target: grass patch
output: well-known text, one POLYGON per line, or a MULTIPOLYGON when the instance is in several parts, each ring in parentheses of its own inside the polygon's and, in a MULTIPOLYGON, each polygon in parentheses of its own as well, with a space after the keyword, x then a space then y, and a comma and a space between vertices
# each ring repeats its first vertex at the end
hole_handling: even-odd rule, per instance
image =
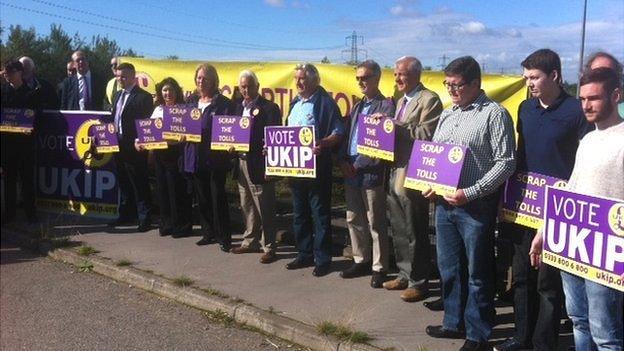
POLYGON ((230 298, 230 296, 216 289, 209 287, 207 288, 201 288, 200 290, 211 296, 215 296, 220 297, 226 299, 230 298))
POLYGON ((82 256, 88 256, 92 254, 99 253, 99 251, 90 246, 81 246, 77 248, 77 253, 82 256))
POLYGON ((219 309, 215 311, 206 311, 203 313, 205 317, 214 322, 216 322, 228 327, 233 325, 235 322, 234 318, 231 316, 226 312, 222 310, 219 309))
POLYGON ((81 272, 91 272, 93 269, 93 264, 90 262, 85 260, 85 261, 80 262, 77 266, 78 270, 81 272))
POLYGON ((352 330, 350 327, 342 325, 329 321, 323 321, 316 325, 317 332, 323 335, 329 335, 337 337, 340 341, 347 341, 355 343, 365 343, 371 341, 373 338, 365 332, 357 331, 352 330))
POLYGON ((129 260, 125 259, 122 259, 114 263, 118 267, 125 267, 133 265, 131 264, 133 263, 129 260))
POLYGON ((183 287, 187 287, 192 285, 195 283, 194 280, 186 276, 182 275, 182 276, 177 277, 172 280, 172 283, 177 286, 183 287))

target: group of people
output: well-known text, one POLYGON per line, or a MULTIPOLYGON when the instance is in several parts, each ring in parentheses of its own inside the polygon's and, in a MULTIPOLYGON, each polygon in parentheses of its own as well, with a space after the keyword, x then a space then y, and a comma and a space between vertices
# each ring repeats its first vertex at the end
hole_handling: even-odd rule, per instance
MULTIPOLYGON (((329 273, 332 257, 331 213, 332 169, 335 163, 344 175, 347 224, 355 262, 339 274, 344 279, 371 275, 371 287, 401 291, 400 298, 411 303, 429 297, 429 279, 437 266, 433 263, 429 235, 430 202, 435 205, 436 250, 442 297, 436 308, 445 310, 442 324, 425 328, 430 337, 466 339, 460 350, 486 350, 495 320, 494 230, 514 242, 513 268, 515 336, 494 347, 498 351, 527 349, 556 350, 563 300, 573 324, 577 350, 623 350, 623 293, 539 263, 542 233, 517 224, 497 223, 501 187, 514 171, 521 170, 569 180, 571 191, 624 200, 624 123, 617 109, 622 97, 622 66, 614 57, 601 51, 590 58, 579 84, 580 102, 562 88, 561 61, 554 51, 542 48, 529 55, 520 65, 531 96, 520 105, 516 127, 506 108, 490 99, 482 89, 480 64, 470 56, 459 57, 446 65, 444 84, 453 104, 444 110, 439 96, 421 83, 422 64, 415 56, 399 57, 394 66, 394 81, 401 97, 396 101, 383 95, 379 88, 382 71, 378 64, 370 59, 357 65, 354 77, 363 95, 345 120, 334 100, 322 86, 318 68, 306 62, 293 68, 298 96, 292 101, 284 124, 290 126, 314 126, 317 175, 315 179, 295 178, 288 180, 293 200, 293 230, 298 256, 285 266, 290 270, 314 266, 312 274, 319 278, 329 273), (455 194, 440 196, 433 191, 414 191, 403 186, 414 140, 463 145, 469 149, 455 194), (395 160, 391 163, 357 153, 358 119, 365 115, 375 118, 392 118, 396 127, 395 160), (390 255, 394 256, 399 275, 388 281, 390 255)), ((168 149, 154 150, 156 191, 160 212, 159 234, 180 237, 191 234, 193 197, 198 205, 202 237, 198 246, 216 242, 223 251, 237 254, 261 252, 260 263, 276 261, 275 180, 265 175, 263 127, 283 125, 279 106, 260 95, 257 75, 248 69, 239 73, 238 88, 242 97, 233 101, 220 93, 218 71, 210 64, 200 64, 195 71, 195 93, 186 99, 178 82, 169 76, 156 85, 156 99, 136 84, 134 65, 115 60, 110 63, 116 77, 109 121, 115 124, 120 150, 114 154, 120 191, 119 216, 112 226, 138 223, 138 232, 150 231, 152 206, 148 176, 148 153, 137 141, 135 119, 163 117, 164 108, 179 105, 197 107, 202 113, 202 142, 168 141, 168 149), (249 152, 216 151, 209 148, 213 115, 233 115, 253 117, 249 152), (228 172, 235 174, 245 226, 241 246, 232 247, 229 210, 225 184, 228 172)), ((90 73, 87 55, 77 50, 67 68, 77 70, 60 84, 59 108, 71 110, 100 110, 105 96, 104 82, 90 73)), ((2 73, 8 82, 2 88, 2 107, 41 108, 42 103, 29 83, 25 63, 10 60, 4 64, 2 73)), ((7 210, 15 210, 15 173, 20 173, 27 217, 36 216, 32 194, 32 172, 24 155, 7 158, 3 147, 2 168, 7 184, 7 210)), ((2 135, 3 142, 27 145, 20 153, 32 153, 30 135, 2 135)))

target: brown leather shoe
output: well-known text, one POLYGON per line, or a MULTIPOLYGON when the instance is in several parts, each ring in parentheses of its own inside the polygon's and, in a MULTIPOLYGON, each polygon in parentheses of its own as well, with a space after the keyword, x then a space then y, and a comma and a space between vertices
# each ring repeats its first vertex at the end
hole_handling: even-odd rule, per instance
POLYGON ((260 263, 264 264, 268 264, 274 262, 277 258, 275 251, 269 251, 265 253, 260 257, 260 263))
POLYGON ((397 278, 393 280, 389 281, 383 283, 382 287, 388 290, 403 290, 407 288, 408 284, 409 283, 405 280, 397 278))
POLYGON ((402 300, 406 301, 407 302, 415 302, 420 301, 424 299, 428 296, 429 292, 428 289, 421 287, 417 287, 413 288, 408 288, 403 291, 400 296, 402 300))
POLYGON ((258 250, 250 248, 251 247, 245 246, 239 246, 234 248, 233 247, 230 251, 231 253, 236 254, 254 253, 258 252, 258 250))

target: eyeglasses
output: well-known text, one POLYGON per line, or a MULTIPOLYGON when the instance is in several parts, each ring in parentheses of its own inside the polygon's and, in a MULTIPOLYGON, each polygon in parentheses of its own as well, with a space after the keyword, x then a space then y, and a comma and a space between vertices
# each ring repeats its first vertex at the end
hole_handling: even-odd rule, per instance
POLYGON ((460 91, 464 89, 464 88, 468 83, 455 84, 451 84, 446 81, 442 82, 447 89, 447 90, 456 91, 460 91))
POLYGON ((358 82, 362 81, 366 81, 370 79, 371 77, 372 79, 372 75, 369 75, 365 76, 357 76, 355 77, 358 82))

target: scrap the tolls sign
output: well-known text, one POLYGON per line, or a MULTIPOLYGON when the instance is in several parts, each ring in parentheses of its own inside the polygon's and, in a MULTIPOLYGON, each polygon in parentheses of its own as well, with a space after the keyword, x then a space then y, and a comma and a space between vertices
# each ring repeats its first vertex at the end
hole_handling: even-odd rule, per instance
POLYGON ((116 129, 114 123, 105 123, 103 124, 98 124, 91 126, 90 132, 94 140, 95 148, 97 152, 102 154, 119 152, 119 141, 117 136, 116 129))
POLYGON ((502 200, 502 204, 500 212, 502 220, 506 222, 515 223, 531 228, 536 229, 540 228, 543 223, 544 211, 543 211, 545 196, 546 186, 552 186, 556 188, 563 188, 567 182, 561 179, 531 172, 516 172, 506 182, 502 200))
POLYGON ((443 143, 438 143, 416 140, 414 142, 411 155, 406 173, 404 187, 416 190, 423 191, 431 189, 439 195, 451 195, 455 192, 459 183, 461 172, 466 156, 469 151, 467 147, 443 143))
POLYGON ((624 272, 624 200, 590 196, 548 186, 546 191, 545 202, 545 222, 542 261, 570 273, 609 287, 624 292, 624 280, 622 276, 624 272))
POLYGON ((168 143, 162 138, 163 126, 163 122, 162 118, 139 119, 135 120, 135 124, 137 133, 137 144, 147 150, 160 149, 164 149, 168 148, 168 143))
POLYGON ((215 115, 212 119, 211 142, 211 150, 228 150, 234 147, 234 151, 243 152, 248 152, 250 148, 249 144, 250 142, 251 130, 253 121, 252 117, 244 116, 215 115))
POLYGON ((390 118, 374 118, 363 114, 358 116, 357 127, 357 151, 359 154, 390 161, 394 161, 395 131, 394 121, 390 118))
POLYGON ((32 132, 33 128, 33 124, 35 116, 35 111, 31 109, 5 108, 0 109, 0 132, 27 133, 32 132))
POLYGON ((312 178, 316 178, 316 155, 312 152, 315 146, 315 142, 314 138, 315 134, 313 126, 274 126, 270 127, 265 127, 265 132, 266 154, 265 158, 266 172, 266 176, 280 176, 291 177, 312 178))
POLYGON ((183 138, 189 142, 201 142, 201 133, 202 129, 201 120, 202 115, 200 110, 191 106, 178 105, 176 106, 165 106, 163 109, 163 118, 164 126, 162 134, 165 140, 179 141, 183 138))

